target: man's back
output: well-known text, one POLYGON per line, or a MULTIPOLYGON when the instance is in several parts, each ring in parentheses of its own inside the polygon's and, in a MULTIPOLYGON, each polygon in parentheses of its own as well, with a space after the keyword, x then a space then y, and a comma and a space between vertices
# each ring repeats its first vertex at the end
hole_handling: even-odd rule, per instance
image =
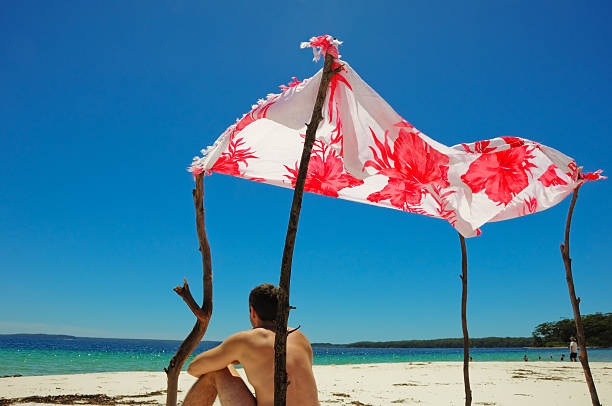
MULTIPOLYGON (((262 406, 273 405, 274 395, 274 347, 275 333, 268 328, 256 328, 245 332, 242 337, 243 345, 239 361, 244 368, 249 381, 256 391, 257 405, 262 406)), ((287 390, 287 406, 295 406, 302 405, 309 406, 319 405, 316 385, 312 370, 312 350, 310 344, 304 335, 297 330, 289 334, 287 338, 287 371, 289 384, 287 390)))
MULTIPOLYGON (((199 354, 188 366, 188 373, 200 379, 192 386, 185 399, 185 406, 211 406, 217 396, 224 405, 241 406, 272 406, 274 402, 274 361, 275 321, 278 304, 278 288, 271 284, 263 284, 254 288, 249 295, 249 320, 254 328, 231 335, 218 346, 199 354), (242 363, 249 381, 256 391, 255 398, 231 364, 242 363)), ((286 355, 286 368, 289 384, 287 388, 286 406, 319 406, 318 395, 312 368, 312 348, 304 335, 297 331, 290 331, 287 338, 286 355)))

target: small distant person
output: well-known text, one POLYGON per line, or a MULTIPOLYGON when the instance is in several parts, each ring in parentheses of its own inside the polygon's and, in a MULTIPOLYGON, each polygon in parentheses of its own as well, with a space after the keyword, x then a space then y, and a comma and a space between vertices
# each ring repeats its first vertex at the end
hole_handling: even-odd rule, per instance
POLYGON ((471 355, 469 358, 470 362, 474 360, 473 359, 471 355))
POLYGON ((570 337, 570 343, 569 347, 570 353, 570 361, 576 362, 577 360, 578 345, 576 341, 575 337, 570 337))
MULTIPOLYGON (((551 354, 550 356, 550 360, 553 360, 553 356, 551 354)), ((563 359, 564 358, 560 359, 563 360, 563 359)), ((562 356, 563 356, 563 355, 562 354, 562 356)))
POLYGON ((528 358, 526 354, 525 354, 523 359, 524 359, 525 362, 529 361, 528 360, 528 358))
MULTIPOLYGON (((563 361, 564 361, 564 356, 565 358, 564 354, 562 354, 560 360, 563 361)), ((552 356, 551 357, 552 359, 552 356)))
POLYGON ((538 356, 538 360, 541 360, 541 356, 538 356))

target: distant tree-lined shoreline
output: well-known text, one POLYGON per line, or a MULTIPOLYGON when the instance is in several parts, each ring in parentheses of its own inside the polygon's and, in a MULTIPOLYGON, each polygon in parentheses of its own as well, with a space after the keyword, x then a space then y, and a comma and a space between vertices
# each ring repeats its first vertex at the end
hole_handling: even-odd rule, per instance
MULTIPOLYGON (((496 348, 529 347, 541 348, 550 347, 567 347, 571 337, 576 335, 574 319, 562 319, 556 322, 547 322, 539 324, 534 330, 531 337, 496 337, 470 338, 469 343, 471 348, 496 348)), ((441 338, 443 339, 386 341, 385 342, 361 341, 348 344, 312 343, 313 347, 390 348, 463 348, 463 338, 441 338)), ((595 313, 582 316, 587 346, 592 347, 612 348, 612 313, 595 313)), ((32 334, 0 334, 0 337, 50 339, 70 339, 87 338, 65 335, 32 334)), ((207 341, 206 343, 218 344, 218 342, 207 341)), ((152 340, 156 341, 177 341, 175 340, 152 340)), ((135 340, 133 339, 111 339, 115 340, 135 340)))
MULTIPOLYGON (((313 347, 333 347, 337 346, 355 348, 463 348, 463 338, 442 338, 444 339, 420 340, 409 340, 378 342, 364 341, 347 344, 313 343, 313 347)), ((534 341, 533 337, 487 337, 483 338, 471 338, 469 341, 471 348, 493 348, 516 347, 530 347, 534 346, 534 341)))
MULTIPOLYGON (((546 322, 538 325, 533 332, 531 337, 496 337, 470 338, 469 342, 470 348, 498 348, 521 347, 567 347, 571 336, 576 337, 575 323, 573 319, 562 319, 556 322, 546 322)), ((347 344, 313 343, 314 347, 337 347, 372 348, 463 348, 463 338, 442 338, 444 339, 387 341, 383 342, 363 341, 347 344)), ((582 316, 587 345, 591 347, 612 347, 612 313, 595 313, 582 316)))

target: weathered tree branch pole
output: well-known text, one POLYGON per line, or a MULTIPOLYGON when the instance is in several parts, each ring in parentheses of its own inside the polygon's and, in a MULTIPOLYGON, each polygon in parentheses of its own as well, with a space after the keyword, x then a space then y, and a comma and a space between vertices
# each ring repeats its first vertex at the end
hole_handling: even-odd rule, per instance
POLYGON ((566 279, 568 286, 570 298, 572 304, 577 333, 577 338, 580 349, 580 353, 579 357, 585 376, 586 382, 590 392, 593 406, 601 406, 597 393, 589 365, 588 360, 584 331, 579 306, 580 298, 576 298, 571 266, 571 259, 569 254, 570 250, 570 245, 569 240, 571 221, 575 204, 578 196, 580 185, 574 190, 567 217, 565 233, 565 243, 560 245, 561 253, 564 262, 566 274, 566 279))
POLYGON ((197 318, 196 322, 191 332, 182 343, 170 362, 168 368, 163 369, 167 375, 167 406, 176 406, 177 400, 178 378, 184 364, 204 336, 212 314, 212 270, 210 249, 205 230, 203 199, 203 181, 204 173, 196 175, 196 188, 192 191, 196 214, 196 224, 199 243, 199 251, 201 252, 203 269, 203 302, 200 308, 192 297, 186 278, 183 286, 174 287, 174 291, 181 296, 197 318))
POLYGON ((325 57, 324 66, 316 100, 310 122, 307 127, 303 151, 301 157, 298 175, 296 181, 282 260, 277 309, 275 342, 274 347, 275 351, 274 406, 285 406, 288 382, 286 368, 286 352, 287 326, 290 308, 289 303, 289 296, 292 258, 300 213, 303 194, 310 157, 315 138, 317 128, 322 118, 322 109, 330 79, 342 68, 331 70, 334 58, 328 51, 325 57))
POLYGON ((462 299, 461 312, 464 347, 464 354, 463 371, 465 395, 465 405, 470 406, 472 401, 472 395, 469 378, 469 338, 467 326, 467 320, 466 316, 467 310, 467 256, 465 238, 459 233, 462 255, 462 273, 460 277, 462 281, 462 299))

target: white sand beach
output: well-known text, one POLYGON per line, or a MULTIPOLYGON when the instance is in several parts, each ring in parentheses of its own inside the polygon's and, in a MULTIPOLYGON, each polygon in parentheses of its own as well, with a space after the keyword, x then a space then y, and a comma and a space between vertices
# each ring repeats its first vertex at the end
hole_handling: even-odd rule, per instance
MULTIPOLYGON (((319 390, 320 405, 394 405, 398 404, 441 405, 464 405, 462 362, 441 362, 423 363, 403 363, 315 366, 314 370, 319 390)), ((475 362, 469 367, 473 394, 473 405, 586 405, 591 404, 582 369, 579 363, 559 362, 475 362)), ((165 403, 166 378, 164 372, 116 372, 73 375, 61 375, 0 378, 0 405, 17 404, 51 404, 50 400, 45 401, 46 396, 84 395, 73 404, 144 404, 165 403), (90 395, 106 395, 96 397, 90 395)), ((612 404, 612 363, 600 362, 591 364, 601 404, 612 404)), ((196 379, 183 372, 179 384, 179 402, 183 399, 188 389, 196 379)))

